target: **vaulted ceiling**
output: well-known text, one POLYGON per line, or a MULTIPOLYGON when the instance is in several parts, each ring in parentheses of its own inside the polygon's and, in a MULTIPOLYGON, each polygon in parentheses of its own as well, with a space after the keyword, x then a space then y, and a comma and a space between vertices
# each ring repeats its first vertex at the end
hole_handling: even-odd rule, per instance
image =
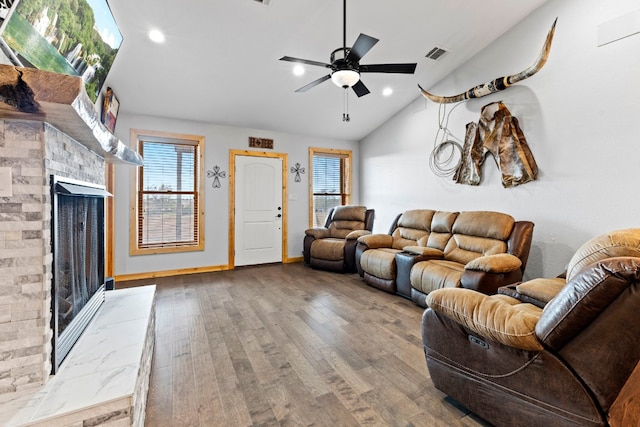
MULTIPOLYGON (((362 79, 372 93, 359 98, 349 90, 348 105, 351 122, 343 122, 344 91, 329 80, 304 93, 294 93, 297 89, 329 72, 326 68, 305 65, 305 75, 293 75, 294 64, 277 60, 285 55, 328 63, 330 53, 343 44, 343 2, 339 0, 269 0, 268 4, 253 0, 108 0, 124 40, 107 81, 119 99, 121 112, 199 121, 327 138, 360 140, 419 96, 417 83, 428 89, 546 1, 542 0, 449 0, 445 1, 429 0, 347 0, 347 47, 362 33, 381 39, 360 62, 370 64, 404 62, 417 62, 415 75, 363 73, 362 79), (165 43, 157 44, 148 39, 147 32, 155 27, 166 35, 165 43), (449 51, 437 61, 424 57, 436 45, 449 51), (392 95, 383 97, 382 90, 388 87, 394 91, 392 95)), ((460 82, 471 87, 484 81, 460 82)), ((504 73, 521 71, 496 69, 496 74, 504 73)))

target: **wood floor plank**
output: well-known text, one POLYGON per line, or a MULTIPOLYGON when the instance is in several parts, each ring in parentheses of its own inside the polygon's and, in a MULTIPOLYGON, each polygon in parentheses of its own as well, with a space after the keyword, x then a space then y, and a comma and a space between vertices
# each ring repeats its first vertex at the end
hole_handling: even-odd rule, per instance
POLYGON ((301 264, 272 264, 218 272, 118 283, 118 288, 156 283, 156 343, 147 405, 146 426, 234 427, 239 426, 414 426, 485 427, 489 425, 443 395, 431 384, 422 348, 420 327, 423 310, 410 301, 366 285, 358 275, 313 270, 301 264))

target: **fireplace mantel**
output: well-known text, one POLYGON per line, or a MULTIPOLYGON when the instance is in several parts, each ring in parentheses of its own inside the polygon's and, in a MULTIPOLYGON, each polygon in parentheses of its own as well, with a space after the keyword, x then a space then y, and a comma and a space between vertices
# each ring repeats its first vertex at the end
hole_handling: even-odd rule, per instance
POLYGON ((101 156, 108 162, 124 163, 142 165, 143 161, 139 154, 125 145, 101 123, 99 115, 86 92, 82 79, 78 77, 44 71, 31 68, 24 68, 0 64, 0 116, 13 119, 36 120, 47 122, 101 156))

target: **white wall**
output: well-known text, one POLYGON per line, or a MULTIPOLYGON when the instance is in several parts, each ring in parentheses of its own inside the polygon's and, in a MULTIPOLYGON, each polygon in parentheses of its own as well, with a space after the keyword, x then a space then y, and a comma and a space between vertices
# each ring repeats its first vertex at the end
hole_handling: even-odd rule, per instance
POLYGON ((519 72, 534 62, 554 19, 559 17, 549 61, 538 74, 502 92, 460 105, 451 113, 449 127, 461 141, 464 137, 465 123, 478 120, 481 107, 490 102, 502 100, 519 121, 539 167, 539 180, 509 189, 501 187, 499 171, 491 158, 485 161, 481 185, 474 187, 455 183, 449 178, 438 178, 429 170, 428 159, 434 144, 438 120, 438 105, 421 97, 361 142, 361 202, 376 209, 375 232, 386 232, 394 216, 399 212, 413 208, 429 208, 454 211, 469 210, 492 210, 506 212, 518 219, 535 221, 534 240, 525 278, 550 277, 560 273, 576 249, 590 238, 610 230, 640 226, 640 204, 637 187, 640 144, 637 131, 640 112, 640 34, 600 47, 596 46, 597 25, 640 8, 638 0, 551 0, 430 90, 439 95, 453 95, 500 76, 519 72))
POLYGON ((302 182, 294 182, 294 174, 288 173, 288 195, 296 194, 297 200, 288 199, 288 257, 293 258, 301 257, 304 231, 308 226, 308 147, 316 147, 352 150, 354 158, 353 203, 359 203, 359 170, 358 166, 359 144, 353 141, 333 140, 251 129, 239 128, 218 125, 120 113, 115 134, 123 141, 133 147, 129 134, 130 128, 198 135, 205 135, 205 192, 204 196, 205 210, 205 251, 154 255, 129 256, 129 218, 131 181, 135 178, 135 166, 116 165, 115 194, 115 276, 133 274, 228 265, 229 193, 229 150, 262 151, 248 148, 248 136, 274 139, 274 153, 287 153, 289 168, 299 162, 305 169, 305 174, 301 176, 302 182), (221 188, 212 188, 212 179, 206 178, 206 170, 212 169, 216 164, 227 173, 227 178, 221 180, 221 188))

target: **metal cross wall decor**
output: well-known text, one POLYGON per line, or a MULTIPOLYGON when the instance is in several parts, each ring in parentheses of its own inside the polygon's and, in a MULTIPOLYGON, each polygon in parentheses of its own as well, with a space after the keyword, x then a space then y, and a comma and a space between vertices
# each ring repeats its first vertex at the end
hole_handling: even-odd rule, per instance
POLYGON ((226 178, 226 173, 225 171, 221 171, 219 166, 215 166, 214 165, 213 170, 208 170, 207 173, 207 177, 209 178, 213 178, 212 188, 221 188, 220 178, 226 178))
POLYGON ((295 172, 295 176, 294 181, 297 182, 301 182, 301 174, 305 174, 305 168, 301 167, 300 163, 296 163, 294 168, 292 166, 290 170, 293 175, 295 172))

